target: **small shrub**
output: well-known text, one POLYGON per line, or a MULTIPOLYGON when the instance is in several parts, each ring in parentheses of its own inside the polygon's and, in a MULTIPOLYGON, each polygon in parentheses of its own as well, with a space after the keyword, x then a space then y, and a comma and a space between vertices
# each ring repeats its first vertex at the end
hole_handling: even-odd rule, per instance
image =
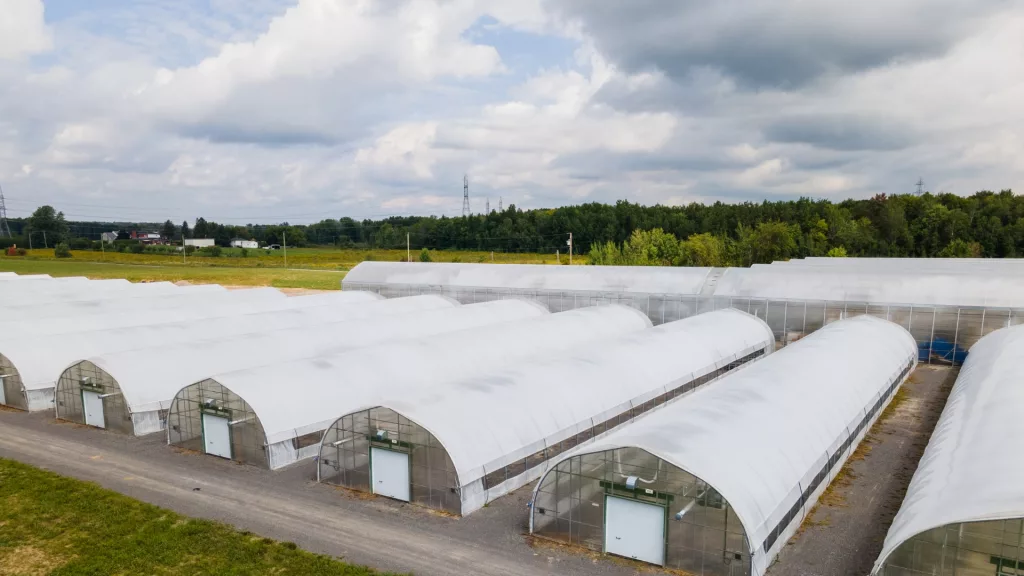
POLYGON ((143 244, 139 243, 135 243, 130 246, 131 253, 136 254, 140 254, 144 253, 146 248, 143 244))
POLYGON ((203 256, 212 257, 220 257, 222 254, 222 249, 218 246, 210 246, 204 247, 198 250, 199 255, 203 256))
POLYGON ((183 248, 185 249, 184 250, 186 255, 191 255, 195 253, 196 251, 196 247, 192 245, 188 245, 183 248))
POLYGON ((55 245, 54 252, 55 258, 71 258, 72 256, 71 251, 67 243, 59 243, 55 245))
POLYGON ((419 258, 419 262, 432 262, 432 258, 428 249, 425 247, 420 251, 419 258))
POLYGON ((245 248, 241 248, 239 252, 240 257, 245 258, 249 257, 249 250, 245 248))
POLYGON ((120 253, 124 253, 127 249, 126 245, 122 244, 116 244, 115 246, 116 252, 120 253))
POLYGON ((17 248, 16 251, 16 255, 19 256, 26 256, 27 254, 27 249, 23 248, 17 248))

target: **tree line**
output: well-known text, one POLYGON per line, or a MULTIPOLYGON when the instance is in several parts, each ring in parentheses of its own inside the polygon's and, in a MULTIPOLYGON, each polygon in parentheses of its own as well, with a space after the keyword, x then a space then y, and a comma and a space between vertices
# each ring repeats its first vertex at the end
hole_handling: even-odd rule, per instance
POLYGON ((36 243, 45 232, 49 244, 81 238, 98 241, 101 231, 156 230, 167 238, 198 237, 215 239, 217 244, 227 246, 233 238, 253 239, 265 244, 312 245, 351 248, 419 248, 519 252, 566 252, 570 232, 576 254, 590 254, 595 264, 746 265, 807 256, 896 257, 1015 257, 1024 254, 1024 199, 1006 190, 999 192, 982 191, 966 197, 951 194, 877 195, 870 199, 835 202, 809 199, 752 203, 669 206, 644 206, 622 200, 613 205, 593 203, 549 209, 522 210, 512 205, 501 211, 466 217, 392 217, 380 220, 326 219, 310 225, 221 224, 198 217, 194 224, 154 223, 69 222, 52 207, 43 206, 28 218, 9 222, 15 235, 32 237, 36 243))

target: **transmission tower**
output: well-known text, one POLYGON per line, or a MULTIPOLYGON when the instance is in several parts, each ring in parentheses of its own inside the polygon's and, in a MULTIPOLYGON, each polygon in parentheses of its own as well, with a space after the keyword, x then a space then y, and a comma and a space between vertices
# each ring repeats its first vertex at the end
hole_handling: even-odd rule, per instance
POLYGON ((923 178, 919 178, 918 182, 916 184, 917 190, 916 194, 919 196, 923 194, 924 190, 924 183, 923 178))
POLYGON ((12 236, 8 223, 4 197, 3 194, 2 187, 0 187, 0 237, 4 237, 11 238, 12 236))
POLYGON ((498 212, 503 212, 503 208, 502 197, 499 196, 498 212))
POLYGON ((485 214, 489 214, 490 212, 489 198, 487 198, 485 202, 485 214))
POLYGON ((464 217, 470 215, 469 189, 468 175, 464 175, 464 198, 463 202, 462 213, 464 217))

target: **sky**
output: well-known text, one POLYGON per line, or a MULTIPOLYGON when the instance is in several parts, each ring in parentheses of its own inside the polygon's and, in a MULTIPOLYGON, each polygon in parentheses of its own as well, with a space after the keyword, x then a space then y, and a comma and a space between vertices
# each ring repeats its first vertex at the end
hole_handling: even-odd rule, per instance
POLYGON ((318 221, 323 218, 461 214, 463 174, 469 177, 472 211, 499 204, 536 208, 625 199, 650 205, 816 198, 839 200, 914 191, 920 177, 929 191, 967 195, 979 190, 1024 189, 1024 5, 1013 0, 763 0, 629 0, 77 0, 4 0, 0 5, 0 177, 10 217, 23 216, 47 202, 75 220, 193 220, 199 216, 225 223, 318 221))

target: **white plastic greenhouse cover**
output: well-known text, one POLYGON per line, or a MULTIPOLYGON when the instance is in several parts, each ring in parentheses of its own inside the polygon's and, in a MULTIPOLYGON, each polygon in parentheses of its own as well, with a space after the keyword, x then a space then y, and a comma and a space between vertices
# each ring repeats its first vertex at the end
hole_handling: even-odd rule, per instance
POLYGON ((403 341, 518 320, 536 315, 536 307, 514 300, 504 300, 481 304, 459 306, 446 298, 438 297, 432 302, 420 296, 425 305, 421 311, 326 324, 316 327, 287 329, 218 342, 183 344, 160 350, 147 349, 89 359, 97 366, 112 376, 118 383, 131 412, 135 413, 168 409, 174 397, 183 387, 220 373, 261 367, 299 359, 313 359, 384 344, 395 344, 403 341), (151 367, 166 350, 186 360, 172 369, 155 374, 151 367), (255 356, 245 351, 249 345, 263 351, 255 356))
POLYGON ((182 296, 157 297, 152 300, 156 309, 94 314, 72 317, 54 317, 35 320, 20 320, 3 324, 4 334, 16 334, 20 337, 35 335, 48 335, 160 324, 206 318, 301 307, 301 298, 290 298, 274 288, 256 288, 244 290, 182 296), (170 307, 161 307, 158 303, 161 298, 174 301, 170 307))
POLYGON ((980 339, 971 349, 910 484, 905 499, 890 528, 875 567, 876 572, 899 546, 916 535, 948 524, 981 521, 1024 518, 1024 467, 1019 457, 1024 451, 1024 429, 1020 415, 1024 402, 1024 325, 997 330, 980 339))
MULTIPOLYGON (((70 365, 94 356, 139 349, 159 349, 183 342, 202 341, 299 326, 314 326, 320 323, 372 316, 376 314, 399 313, 421 309, 425 302, 438 302, 439 297, 382 299, 371 292, 338 292, 322 295, 293 297, 295 308, 265 311, 259 306, 236 315, 202 318, 192 321, 161 324, 156 327, 150 325, 13 339, 0 340, 0 353, 17 369, 25 390, 39 390, 53 387, 60 374, 70 365)), ((171 369, 182 360, 176 357, 172 363, 165 356, 149 368, 171 369)), ((252 356, 254 350, 248 349, 245 355, 252 356)))
POLYGON ((200 294, 227 292, 222 287, 210 285, 179 287, 171 283, 153 283, 149 284, 132 285, 137 287, 118 287, 114 289, 85 293, 68 294, 56 300, 50 294, 37 297, 28 296, 20 297, 9 306, 3 307, 1 323, 27 319, 38 319, 59 316, 75 316, 145 309, 154 309, 171 305, 178 297, 193 296, 200 294), (153 306, 153 302, 159 300, 165 303, 160 306, 153 306))
POLYGON ((634 267, 616 266, 569 266, 547 265, 434 263, 407 263, 361 262, 344 277, 343 286, 388 284, 416 286, 425 285, 455 288, 497 288, 527 290, 616 292, 662 294, 699 294, 711 268, 701 268, 641 266, 634 267))
POLYGON ((340 416, 365 405, 378 405, 387 399, 407 394, 419 387, 485 373, 520 358, 648 328, 651 324, 645 315, 635 309, 618 305, 597 306, 550 314, 537 302, 521 301, 536 310, 532 318, 450 333, 427 339, 408 340, 398 344, 381 345, 337 355, 295 361, 217 375, 211 378, 245 400, 256 413, 271 444, 325 429, 340 416))
POLYGON ((382 404, 424 427, 445 447, 456 469, 463 492, 463 515, 481 507, 488 501, 537 477, 541 470, 533 470, 533 478, 525 478, 515 486, 504 486, 500 492, 466 491, 466 485, 488 474, 596 425, 756 351, 772 352, 775 338, 767 323, 733 308, 699 315, 534 359, 530 359, 468 379, 424 388, 400 397, 392 397, 382 404))
POLYGON ((1024 292, 1019 289, 1020 281, 1013 275, 974 275, 962 273, 946 273, 924 274, 912 271, 896 271, 888 272, 872 271, 817 269, 806 267, 777 267, 773 269, 728 269, 719 280, 715 293, 715 297, 752 298, 756 299, 840 301, 908 305, 931 305, 997 307, 1024 307, 1024 292))
POLYGON ((119 286, 123 288, 132 284, 126 280, 120 279, 90 280, 83 277, 79 277, 55 279, 46 278, 34 279, 24 278, 19 281, 0 282, 0 297, 4 297, 5 301, 9 297, 46 293, 75 294, 109 289, 119 286))
MULTIPOLYGON (((912 337, 901 326, 873 317, 861 316, 834 322, 771 355, 630 423, 595 443, 561 456, 559 462, 575 455, 632 447, 640 448, 707 482, 729 502, 744 526, 752 550, 752 575, 762 576, 776 554, 800 524, 800 520, 833 478, 828 476, 768 551, 762 546, 774 528, 799 501, 803 490, 841 445, 886 391, 892 379, 910 362, 916 362, 917 347, 912 337)), ((856 441, 845 450, 852 454, 856 441)))

